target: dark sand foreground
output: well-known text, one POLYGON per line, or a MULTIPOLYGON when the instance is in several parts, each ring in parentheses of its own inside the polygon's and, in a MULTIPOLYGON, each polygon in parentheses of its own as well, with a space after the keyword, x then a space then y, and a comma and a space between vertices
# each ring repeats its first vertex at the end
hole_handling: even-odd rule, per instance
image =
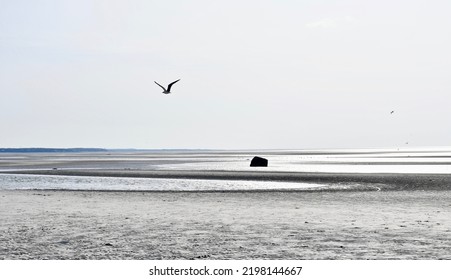
POLYGON ((451 190, 431 191, 412 190, 407 191, 326 192, 127 192, 57 191, 0 191, 0 259, 194 259, 198 258, 215 259, 451 259, 451 190))

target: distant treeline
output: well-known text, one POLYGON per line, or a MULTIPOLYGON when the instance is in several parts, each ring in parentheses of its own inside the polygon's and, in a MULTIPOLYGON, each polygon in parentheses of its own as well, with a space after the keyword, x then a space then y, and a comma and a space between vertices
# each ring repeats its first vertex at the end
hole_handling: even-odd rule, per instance
POLYGON ((0 153, 51 153, 55 152, 64 153, 64 152, 69 153, 90 152, 104 152, 108 151, 107 149, 97 148, 0 148, 0 153))

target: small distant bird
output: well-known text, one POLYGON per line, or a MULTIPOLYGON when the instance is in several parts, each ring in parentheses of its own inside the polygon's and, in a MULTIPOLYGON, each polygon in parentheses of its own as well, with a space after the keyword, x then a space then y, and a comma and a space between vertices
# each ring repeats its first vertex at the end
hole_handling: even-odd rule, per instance
POLYGON ((177 80, 171 83, 167 86, 167 89, 155 81, 154 82, 163 89, 163 93, 165 94, 169 94, 172 92, 170 92, 172 85, 179 81, 180 79, 177 80))
POLYGON ((394 112, 395 111, 391 111, 390 114, 393 114, 394 112))

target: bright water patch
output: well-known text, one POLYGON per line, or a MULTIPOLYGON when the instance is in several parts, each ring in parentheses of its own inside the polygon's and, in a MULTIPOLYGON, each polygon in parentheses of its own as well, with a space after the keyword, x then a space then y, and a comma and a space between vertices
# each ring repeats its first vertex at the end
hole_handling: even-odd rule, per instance
POLYGON ((269 161, 268 167, 249 167, 250 160, 242 157, 217 158, 216 160, 208 162, 202 161, 185 163, 167 164, 155 167, 155 169, 166 170, 183 170, 234 171, 251 171, 264 172, 268 171, 279 172, 312 172, 335 173, 366 173, 370 174, 383 173, 412 174, 451 174, 451 157, 450 153, 438 153, 432 155, 428 153, 416 153, 403 154, 387 153, 387 154, 343 155, 273 155, 265 156, 269 161))
POLYGON ((124 178, 112 177, 70 176, 27 175, 18 175, 0 174, 0 190, 83 190, 106 191, 245 191, 268 190, 303 190, 328 189, 333 187, 323 184, 283 182, 256 181, 232 180, 234 181, 224 180, 168 179, 146 178, 124 178))

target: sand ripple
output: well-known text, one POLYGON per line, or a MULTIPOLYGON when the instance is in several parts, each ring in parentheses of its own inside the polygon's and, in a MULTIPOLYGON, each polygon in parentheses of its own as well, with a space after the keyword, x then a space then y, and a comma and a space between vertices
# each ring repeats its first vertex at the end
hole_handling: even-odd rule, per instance
POLYGON ((412 191, 320 193, 155 193, 36 191, 0 191, 0 215, 2 222, 0 226, 0 259, 194 259, 198 258, 217 259, 451 259, 451 224, 450 219, 451 191, 438 191, 432 192, 412 191))

